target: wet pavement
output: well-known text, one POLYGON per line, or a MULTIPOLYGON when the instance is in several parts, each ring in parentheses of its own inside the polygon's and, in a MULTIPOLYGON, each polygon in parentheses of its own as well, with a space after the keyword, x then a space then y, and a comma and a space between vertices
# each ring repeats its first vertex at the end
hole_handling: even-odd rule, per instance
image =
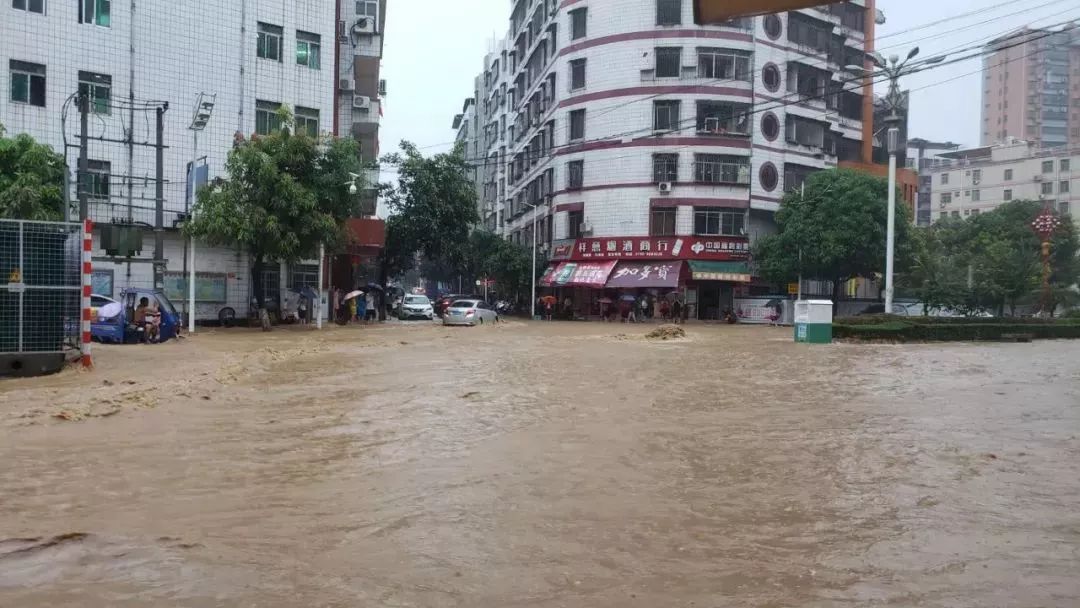
POLYGON ((690 325, 686 340, 647 341, 648 326, 575 323, 512 323, 486 328, 446 328, 420 323, 324 331, 211 331, 174 345, 98 347, 96 372, 68 371, 50 378, 0 382, 0 606, 37 607, 222 606, 459 607, 786 606, 1072 607, 1080 601, 1080 343, 807 346, 792 344, 790 329, 690 325))

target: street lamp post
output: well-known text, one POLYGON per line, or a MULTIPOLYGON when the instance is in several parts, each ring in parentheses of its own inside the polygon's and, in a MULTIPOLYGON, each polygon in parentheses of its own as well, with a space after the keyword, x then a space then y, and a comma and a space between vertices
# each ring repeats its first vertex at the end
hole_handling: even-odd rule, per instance
POLYGON ((536 273, 537 251, 537 224, 539 205, 535 204, 523 203, 533 210, 533 219, 532 223, 533 229, 532 255, 531 270, 531 302, 530 307, 532 320, 536 318, 536 273))
POLYGON ((1051 238, 1061 225, 1061 219, 1055 214, 1047 204, 1043 211, 1032 223, 1032 227, 1041 240, 1042 272, 1042 289, 1040 307, 1040 314, 1045 315, 1052 313, 1052 295, 1050 281, 1051 272, 1050 257, 1051 238))
MULTIPOLYGON (((190 202, 189 213, 193 216, 197 195, 196 165, 198 158, 198 135, 200 131, 204 130, 210 119, 215 105, 216 95, 208 95, 200 92, 196 105, 192 121, 188 128, 193 132, 193 150, 189 174, 190 186, 190 202)), ((189 250, 188 301, 187 310, 189 334, 195 332, 195 279, 196 275, 195 254, 195 240, 193 236, 189 238, 189 250)))
MULTIPOLYGON (((899 124, 903 121, 898 111, 905 109, 906 99, 899 87, 899 80, 902 75, 912 73, 907 64, 919 53, 919 47, 914 47, 902 62, 897 55, 892 55, 887 60, 879 53, 869 53, 868 56, 878 70, 874 72, 868 71, 863 66, 849 65, 844 69, 856 73, 861 73, 868 77, 880 73, 889 79, 889 89, 885 99, 890 111, 885 120, 888 127, 888 152, 889 158, 888 181, 887 231, 885 282, 885 313, 891 315, 894 291, 895 218, 897 175, 897 160, 896 156, 899 152, 899 124)), ((921 65, 929 65, 942 62, 946 57, 942 55, 925 60, 921 65)))

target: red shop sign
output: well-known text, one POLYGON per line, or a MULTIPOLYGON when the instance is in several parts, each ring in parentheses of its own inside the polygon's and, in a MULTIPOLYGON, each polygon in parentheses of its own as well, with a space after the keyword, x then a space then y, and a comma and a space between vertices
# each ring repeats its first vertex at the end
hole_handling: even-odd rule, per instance
POLYGON ((670 237, 628 237, 584 238, 575 240, 567 259, 576 260, 637 260, 660 259, 704 260, 743 260, 749 258, 749 240, 745 237, 716 236, 712 237, 686 236, 674 236, 670 237))

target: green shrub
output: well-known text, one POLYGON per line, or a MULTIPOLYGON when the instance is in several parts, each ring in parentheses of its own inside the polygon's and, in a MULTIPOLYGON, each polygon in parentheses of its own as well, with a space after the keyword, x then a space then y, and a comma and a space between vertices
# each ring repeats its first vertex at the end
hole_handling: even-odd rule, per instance
POLYGON ((986 324, 991 325, 1002 324, 1025 325, 1040 325, 1060 323, 1075 323, 1080 321, 1080 317, 1063 317, 1051 320, 1043 318, 1027 317, 940 317, 918 316, 882 315, 860 315, 860 316, 836 318, 833 323, 852 326, 859 325, 878 325, 897 322, 913 325, 979 325, 986 324))
POLYGON ((910 341, 964 341, 1001 340, 1005 335, 1016 334, 1030 335, 1037 339, 1080 338, 1080 324, 1064 322, 1023 322, 1015 323, 1010 320, 995 319, 995 323, 984 322, 968 323, 914 323, 904 320, 892 320, 888 322, 875 324, 833 324, 833 336, 838 339, 905 342, 910 341))

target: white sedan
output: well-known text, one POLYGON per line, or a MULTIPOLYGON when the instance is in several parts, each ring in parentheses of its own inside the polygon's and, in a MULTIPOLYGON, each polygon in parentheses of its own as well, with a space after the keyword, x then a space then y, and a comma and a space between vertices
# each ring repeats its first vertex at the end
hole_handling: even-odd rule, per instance
POLYGON ((498 315, 491 305, 481 300, 469 299, 455 300, 448 308, 443 318, 443 325, 455 325, 472 326, 498 322, 498 315))
POLYGON ((405 295, 398 307, 397 315, 399 319, 403 320, 415 318, 422 318, 430 320, 434 320, 434 313, 432 304, 426 296, 420 295, 405 295))

